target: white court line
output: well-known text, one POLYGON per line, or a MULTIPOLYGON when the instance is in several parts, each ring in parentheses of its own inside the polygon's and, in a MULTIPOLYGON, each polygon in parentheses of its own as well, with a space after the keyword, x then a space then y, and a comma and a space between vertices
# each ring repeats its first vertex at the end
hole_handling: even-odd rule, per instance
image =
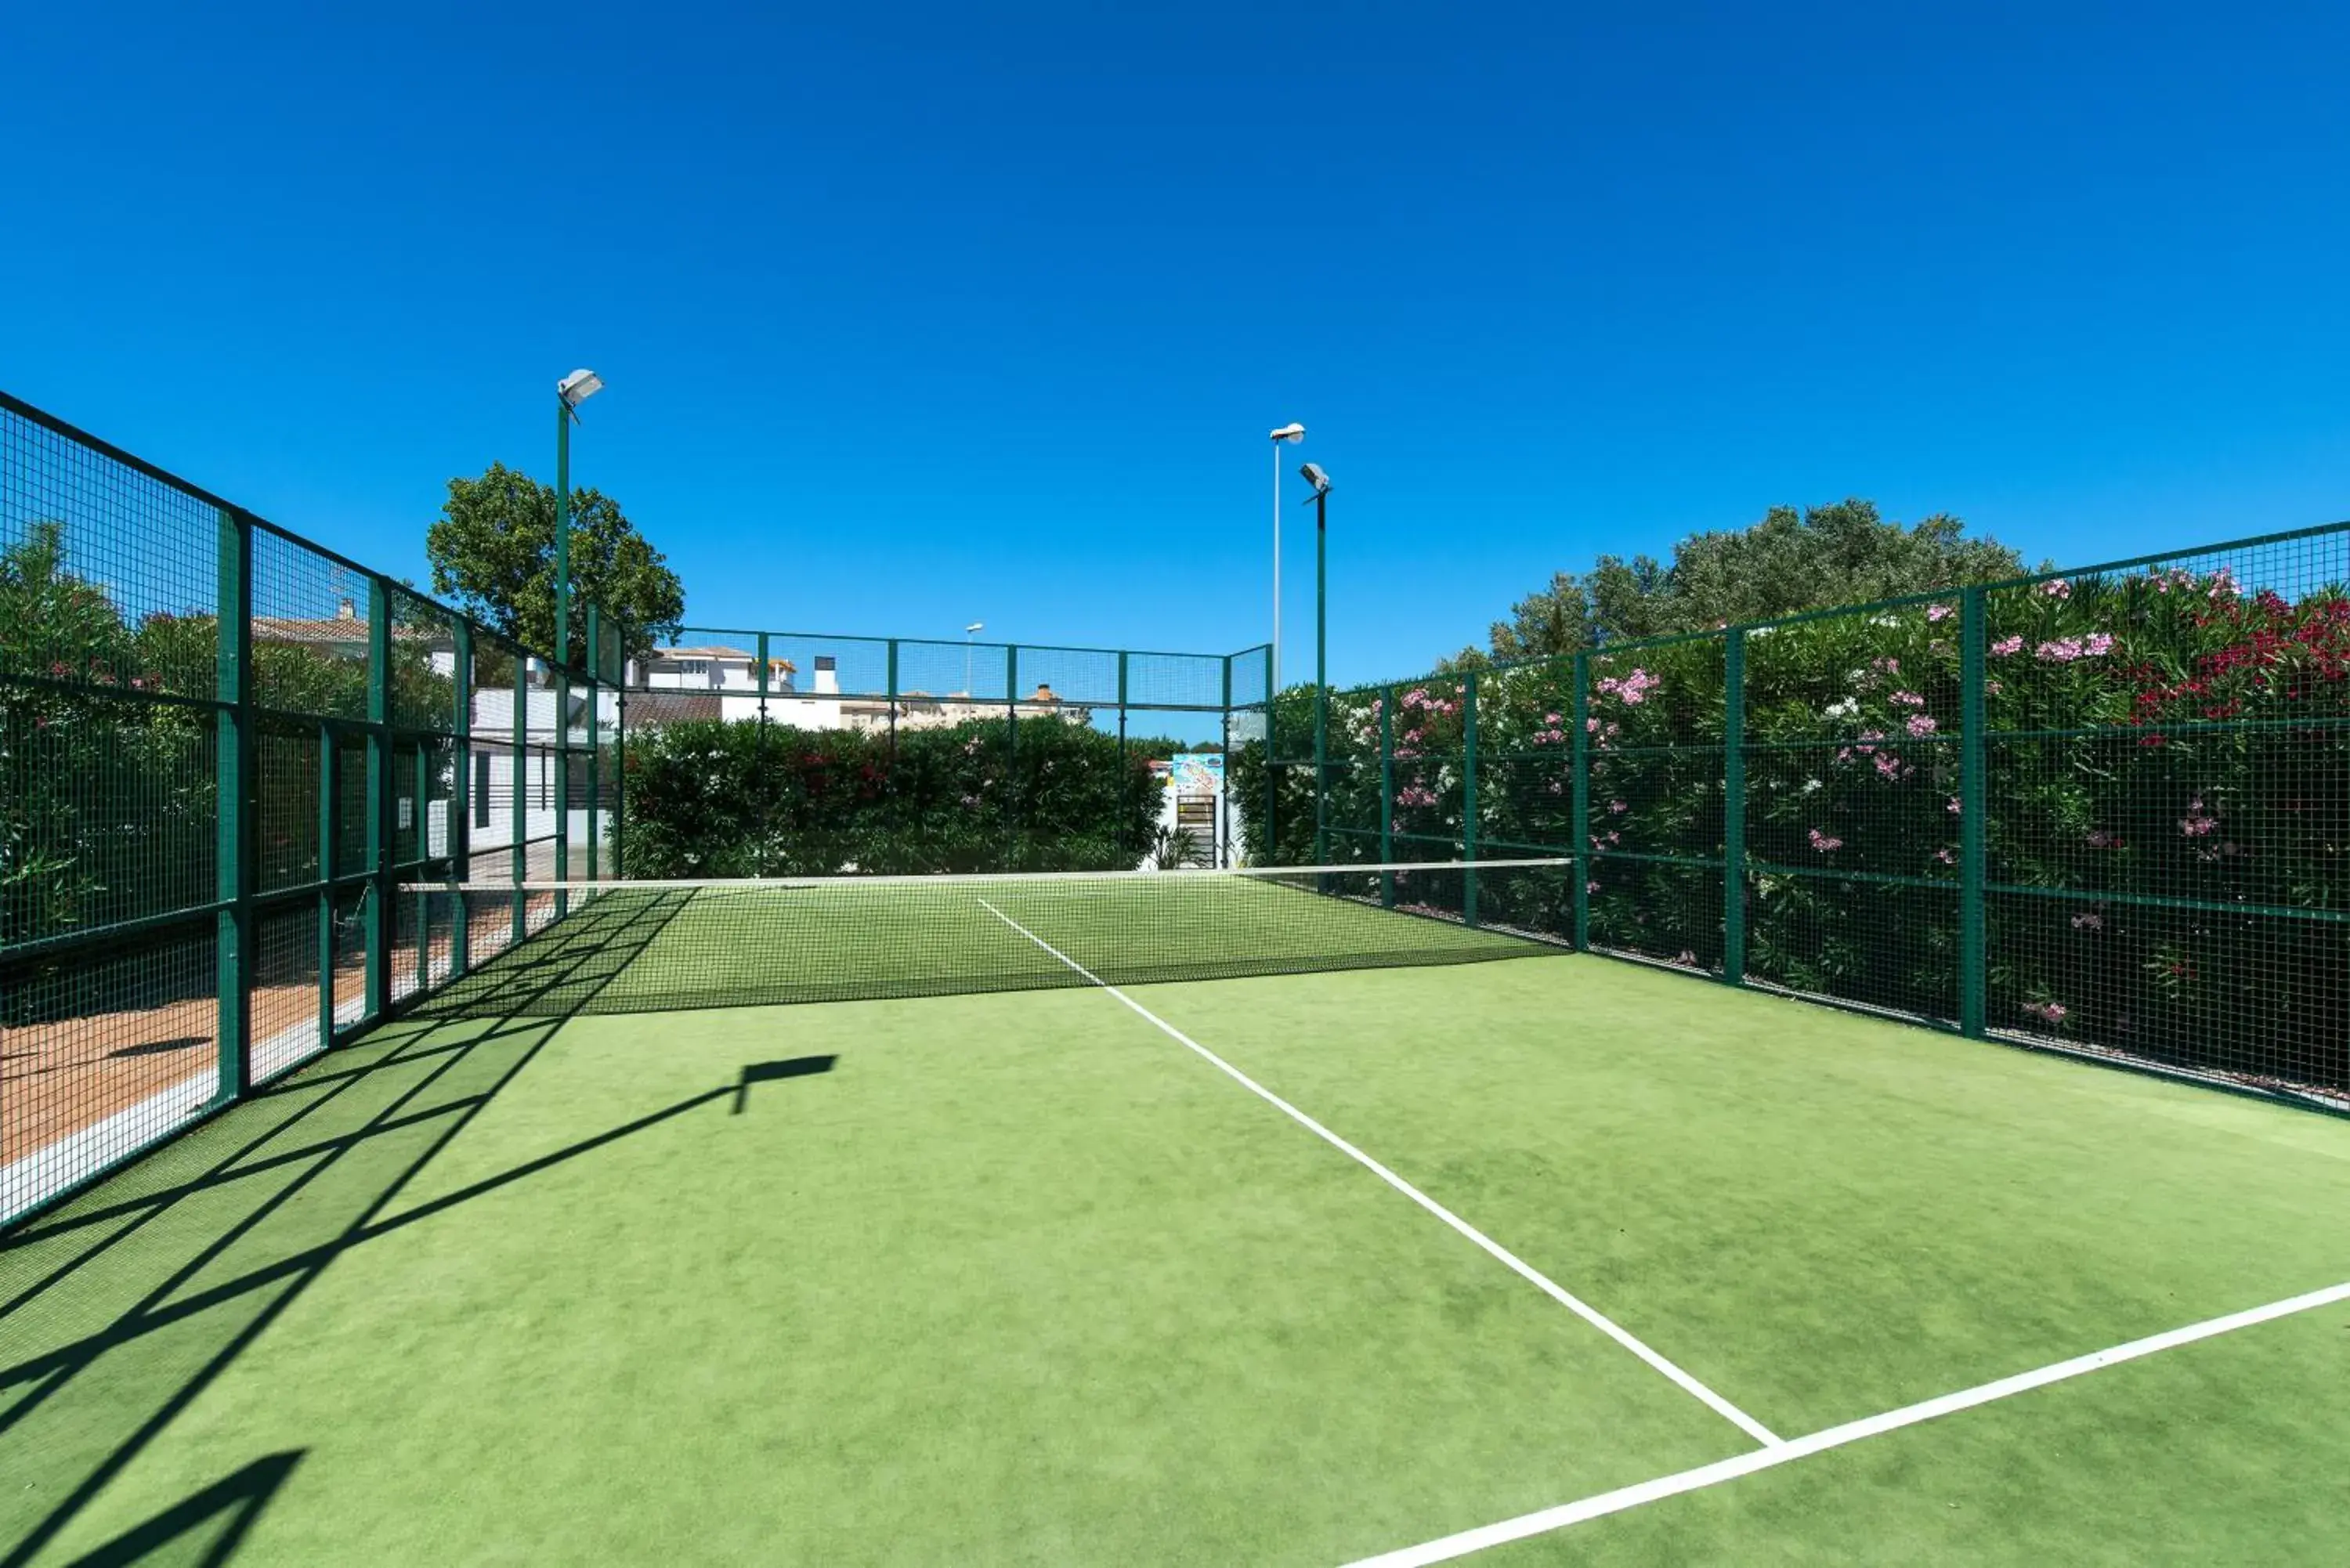
POLYGON ((1760 1443, 1773 1450, 1783 1442, 1766 1428, 1627 1331, 1557 1284, 1343 1137, 1261 1085, 1009 917, 983 897, 975 900, 1000 920, 1242 1085, 1356 1161, 1555 1301, 1611 1338, 1760 1443))
POLYGON ((1425 1568, 1495 1546, 1562 1529, 1679 1494, 1694 1491, 1857 1441, 2235 1330, 2350 1299, 2350 1282, 2158 1334, 1825 1429, 1763 1449, 1356 1562, 1346 1568, 1425 1568))

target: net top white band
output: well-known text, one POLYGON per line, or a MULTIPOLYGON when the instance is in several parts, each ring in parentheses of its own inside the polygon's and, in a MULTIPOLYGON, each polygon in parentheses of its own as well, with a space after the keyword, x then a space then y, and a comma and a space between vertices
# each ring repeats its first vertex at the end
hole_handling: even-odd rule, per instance
POLYGON ((523 880, 475 879, 402 883, 400 890, 409 893, 515 894, 602 892, 627 890, 679 891, 817 888, 831 887, 928 887, 950 884, 1081 883, 1136 880, 1188 881, 1227 878, 1257 879, 1328 875, 1391 875, 1440 872, 1465 873, 1544 867, 1562 869, 1575 865, 1571 857, 1290 867, 1034 872, 902 874, 783 877, 588 880, 523 880))

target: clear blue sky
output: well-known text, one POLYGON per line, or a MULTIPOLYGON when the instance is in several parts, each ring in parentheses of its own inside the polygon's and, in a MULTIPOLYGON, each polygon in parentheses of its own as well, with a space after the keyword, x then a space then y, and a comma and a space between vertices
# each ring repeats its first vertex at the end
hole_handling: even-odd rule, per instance
MULTIPOLYGON (((1021 639, 1229 649, 1265 635, 1270 427, 1299 419, 1334 476, 1333 673, 1402 675, 1461 645, 1553 570, 1752 520, 1768 505, 1867 494, 1901 518, 1949 509, 2034 556, 2072 562, 2350 515, 2350 7, 2247 5, 1329 7, 610 6, 17 6, 6 26, 0 385, 367 562, 423 579, 421 537, 449 477, 502 460, 551 478, 551 384, 577 364, 608 379, 578 438, 575 478, 615 494, 684 577, 693 622, 951 637, 971 618, 1021 639)), ((1290 670, 1310 655, 1310 511, 1291 507, 1290 670)))

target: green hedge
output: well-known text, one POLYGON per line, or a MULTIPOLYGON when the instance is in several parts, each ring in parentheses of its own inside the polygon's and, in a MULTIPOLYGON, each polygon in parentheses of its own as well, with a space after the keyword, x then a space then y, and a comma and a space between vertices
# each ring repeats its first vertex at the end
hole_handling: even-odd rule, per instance
POLYGON ((1023 718, 1014 729, 997 720, 888 732, 796 728, 715 720, 672 722, 629 733, 624 748, 623 854, 630 878, 1130 868, 1145 855, 1160 812, 1162 784, 1139 753, 1123 753, 1116 737, 1056 717, 1023 718))

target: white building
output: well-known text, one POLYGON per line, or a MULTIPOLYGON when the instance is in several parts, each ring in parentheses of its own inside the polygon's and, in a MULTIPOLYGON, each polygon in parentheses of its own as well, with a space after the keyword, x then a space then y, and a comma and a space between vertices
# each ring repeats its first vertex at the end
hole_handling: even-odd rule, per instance
MULTIPOLYGON (((663 701, 664 718, 723 718, 731 722, 756 722, 763 711, 755 653, 737 648, 715 644, 655 649, 640 666, 630 665, 629 684, 632 691, 688 694, 682 701, 663 701)), ((891 704, 886 696, 841 694, 836 658, 819 654, 805 688, 799 684, 800 670, 789 659, 770 658, 764 711, 768 722, 808 730, 885 730, 890 726, 891 704)), ((999 699, 974 698, 962 691, 938 695, 910 690, 899 694, 895 709, 898 728, 911 729, 949 726, 972 720, 993 720, 1003 717, 1009 705, 999 699)), ((1080 724, 1091 722, 1091 709, 1066 703, 1042 683, 1015 705, 1021 718, 1057 716, 1080 724)))

